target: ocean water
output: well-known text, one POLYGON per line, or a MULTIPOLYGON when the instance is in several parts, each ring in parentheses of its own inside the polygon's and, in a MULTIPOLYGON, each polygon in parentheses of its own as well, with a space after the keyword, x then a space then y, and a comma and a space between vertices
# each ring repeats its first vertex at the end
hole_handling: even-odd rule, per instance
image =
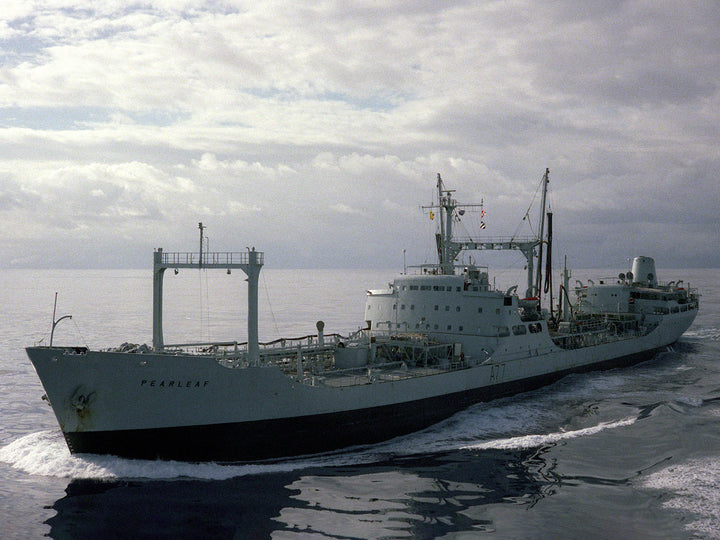
MULTIPOLYGON (((630 368, 571 376, 541 390, 474 406, 427 430, 383 443, 322 455, 257 464, 224 465, 128 460, 104 456, 70 456, 50 408, 41 398, 43 390, 22 348, 49 339, 54 295, 58 291, 57 316, 73 315, 56 326, 55 343, 103 347, 151 341, 151 272, 147 270, 39 271, 6 269, 0 277, 3 318, 0 327, 0 538, 330 538, 720 538, 720 294, 717 270, 658 271, 661 280, 684 279, 702 292, 699 316, 679 342, 653 360, 630 368)), ((327 332, 347 333, 361 326, 365 289, 381 287, 393 278, 393 271, 296 270, 263 269, 260 281, 260 333, 263 340, 314 333, 316 320, 325 320, 327 332)), ((165 281, 165 342, 210 339, 244 339, 246 294, 243 274, 184 272, 168 274, 165 281)), ((522 277, 507 271, 496 278, 498 287, 522 282, 522 277)), ((583 270, 572 277, 582 279, 597 273, 583 270)))

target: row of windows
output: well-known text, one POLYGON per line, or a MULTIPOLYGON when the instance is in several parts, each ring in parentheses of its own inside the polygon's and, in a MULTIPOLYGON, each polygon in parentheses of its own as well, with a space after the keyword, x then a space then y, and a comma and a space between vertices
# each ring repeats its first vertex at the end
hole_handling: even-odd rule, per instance
MULTIPOLYGON (((406 306, 405 304, 401 304, 400 309, 404 310, 409 307, 410 310, 415 310, 415 305, 413 304, 406 306)), ((449 312, 451 307, 450 305, 444 306, 444 311, 449 312)), ((434 305, 434 311, 440 311, 440 305, 434 305)), ((462 311, 461 306, 455 306, 455 311, 458 312, 462 311)), ((477 307, 477 313, 483 313, 483 307, 477 307)), ((501 310, 500 308, 496 308, 495 313, 500 314, 501 310)), ((397 311, 397 304, 393 304, 392 309, 397 311)), ((373 305, 369 303, 368 310, 372 309, 373 305)), ((508 313, 511 314, 513 310, 508 310, 508 313)), ((382 309, 382 306, 378 306, 379 309, 382 309)))
POLYGON ((695 305, 683 305, 681 306, 674 306, 670 309, 666 307, 660 307, 658 306, 654 307, 654 314, 669 314, 670 312, 674 313, 683 312, 694 309, 695 305))
MULTIPOLYGON (((415 291, 419 290, 424 291, 442 291, 453 292, 453 286, 440 286, 436 285, 432 286, 428 285, 413 285, 407 286, 403 285, 400 290, 408 290, 415 291)), ((469 287, 467 283, 466 284, 463 290, 471 290, 478 293, 479 288, 476 286, 469 287)), ((460 292, 463 288, 459 286, 455 286, 455 292, 460 292)))
MULTIPOLYGON (((405 327, 406 325, 398 323, 393 324, 388 322, 376 322, 376 329, 386 328, 391 329, 394 327, 399 330, 401 327, 405 327)), ((429 330, 431 329, 431 325, 427 324, 415 323, 415 330, 424 329, 429 330)), ((464 329, 463 325, 459 325, 457 329, 458 332, 462 332, 464 329)), ((439 324, 434 324, 432 326, 434 330, 439 330, 439 324)), ((452 325, 447 325, 446 330, 448 331, 452 331, 453 327, 452 325)))
POLYGON ((683 296, 679 293, 669 294, 661 294, 653 292, 647 292, 631 291, 630 296, 632 298, 652 300, 660 300, 664 301, 677 300, 683 296))
MULTIPOLYGON (((542 331, 542 327, 541 323, 531 323, 527 326, 523 325, 516 325, 512 326, 512 333, 515 335, 525 335, 528 331, 532 334, 535 333, 539 333, 542 331)), ((506 337, 510 335, 510 333, 507 327, 503 326, 498 327, 498 337, 506 337)))
MULTIPOLYGON (((447 312, 450 311, 450 306, 446 305, 445 307, 445 311, 447 312)), ((461 311, 461 307, 460 306, 456 306, 456 312, 460 312, 461 311)), ((434 306, 434 311, 439 311, 439 306, 437 305, 434 306)))
MULTIPOLYGON (((516 325, 512 327, 512 333, 515 335, 525 335, 529 329, 529 333, 540 333, 542 330, 542 325, 539 323, 532 323, 526 327, 525 325, 516 325)), ((501 326, 496 328, 498 329, 498 337, 508 337, 510 334, 509 327, 501 326)), ((431 330, 431 324, 425 324, 415 323, 415 330, 422 329, 431 330)), ((386 327, 391 330, 392 326, 392 323, 386 322, 376 322, 376 328, 386 327)), ((458 332, 463 332, 464 327, 461 324, 457 329, 458 332)), ((446 330, 450 331, 454 330, 452 325, 447 325, 446 330)), ((432 325, 434 330, 439 330, 439 324, 432 325)), ((396 323, 395 328, 399 330, 403 325, 396 323)), ((484 330, 478 329, 479 334, 484 330)))
MULTIPOLYGON (((428 290, 437 291, 446 291, 451 292, 454 288, 451 286, 440 286, 436 285, 432 286, 428 285, 421 285, 423 286, 414 285, 406 286, 402 285, 402 290, 410 289, 408 290, 417 290, 430 291, 428 290)), ((460 291, 462 287, 456 287, 456 291, 460 291)))

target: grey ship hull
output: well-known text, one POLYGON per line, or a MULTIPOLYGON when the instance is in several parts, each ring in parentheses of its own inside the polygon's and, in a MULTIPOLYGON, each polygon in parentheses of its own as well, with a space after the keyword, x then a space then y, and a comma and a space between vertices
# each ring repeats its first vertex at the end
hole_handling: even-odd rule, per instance
POLYGON ((530 390, 553 382, 571 373, 631 365, 648 359, 664 347, 676 341, 691 323, 695 315, 691 312, 664 317, 657 328, 645 336, 573 350, 559 349, 545 333, 544 342, 533 351, 496 357, 490 362, 463 369, 420 377, 341 387, 302 384, 273 367, 227 368, 210 356, 101 352, 69 348, 31 347, 26 350, 43 384, 71 452, 109 454, 132 458, 196 461, 240 461, 275 458, 336 450, 349 446, 374 443, 425 428, 475 403, 530 390))
POLYGON ((652 358, 657 351, 653 350, 609 360, 594 364, 486 387, 402 403, 324 414, 244 422, 108 431, 77 431, 64 433, 68 445, 73 453, 109 454, 134 459, 158 459, 188 461, 215 461, 222 462, 253 461, 326 452, 361 445, 373 444, 420 430, 439 422, 474 404, 535 389, 552 383, 572 373, 629 366, 652 358))

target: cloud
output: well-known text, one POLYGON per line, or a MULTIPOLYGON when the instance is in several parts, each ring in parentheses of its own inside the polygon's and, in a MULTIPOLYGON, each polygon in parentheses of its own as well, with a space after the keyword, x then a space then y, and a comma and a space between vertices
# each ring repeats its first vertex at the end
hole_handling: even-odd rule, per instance
MULTIPOLYGON (((132 253, 182 241, 199 220, 207 224, 215 246, 257 245, 280 265, 395 265, 399 246, 433 255, 431 223, 418 207, 431 201, 438 171, 460 198, 485 202, 492 234, 512 233, 534 196, 545 167, 551 168, 551 199, 562 241, 577 265, 598 266, 591 245, 603 245, 603 261, 622 260, 645 243, 674 264, 720 264, 711 247, 720 241, 713 201, 720 199, 715 173, 720 167, 720 96, 716 74, 720 71, 720 8, 715 5, 633 0, 610 2, 418 2, 387 5, 269 1, 260 3, 189 1, 142 3, 102 1, 81 9, 70 1, 35 1, 4 4, 0 32, 0 227, 6 241, 0 260, 40 261, 27 251, 64 253, 80 244, 91 249, 82 262, 105 261, 104 250, 133 248, 132 253)), ((146 258, 132 256, 122 264, 145 266, 146 258)))
POLYGON ((337 213, 349 215, 361 215, 364 213, 360 209, 354 208, 342 203, 337 203, 330 206, 330 209, 337 213))

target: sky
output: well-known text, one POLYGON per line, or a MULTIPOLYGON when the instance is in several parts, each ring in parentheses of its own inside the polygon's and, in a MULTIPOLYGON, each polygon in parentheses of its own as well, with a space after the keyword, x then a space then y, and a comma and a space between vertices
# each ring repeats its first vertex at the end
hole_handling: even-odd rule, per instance
MULTIPOLYGON (((264 250, 266 266, 280 268, 393 268, 434 261, 434 225, 423 205, 432 204, 438 172, 459 201, 484 204, 486 229, 472 238, 533 234, 538 223, 522 219, 531 203, 538 204, 537 189, 545 169, 550 168, 549 204, 554 216, 555 261, 566 255, 574 268, 623 268, 634 255, 653 256, 659 268, 720 267, 720 82, 720 3, 662 1, 405 1, 131 1, 3 0, 0 25, 0 268, 150 268, 153 249, 195 251, 202 221, 212 251, 264 250)), ((491 254, 479 253, 475 259, 492 266, 491 254)), ((478 212, 468 212, 470 225, 477 225, 478 212)))

